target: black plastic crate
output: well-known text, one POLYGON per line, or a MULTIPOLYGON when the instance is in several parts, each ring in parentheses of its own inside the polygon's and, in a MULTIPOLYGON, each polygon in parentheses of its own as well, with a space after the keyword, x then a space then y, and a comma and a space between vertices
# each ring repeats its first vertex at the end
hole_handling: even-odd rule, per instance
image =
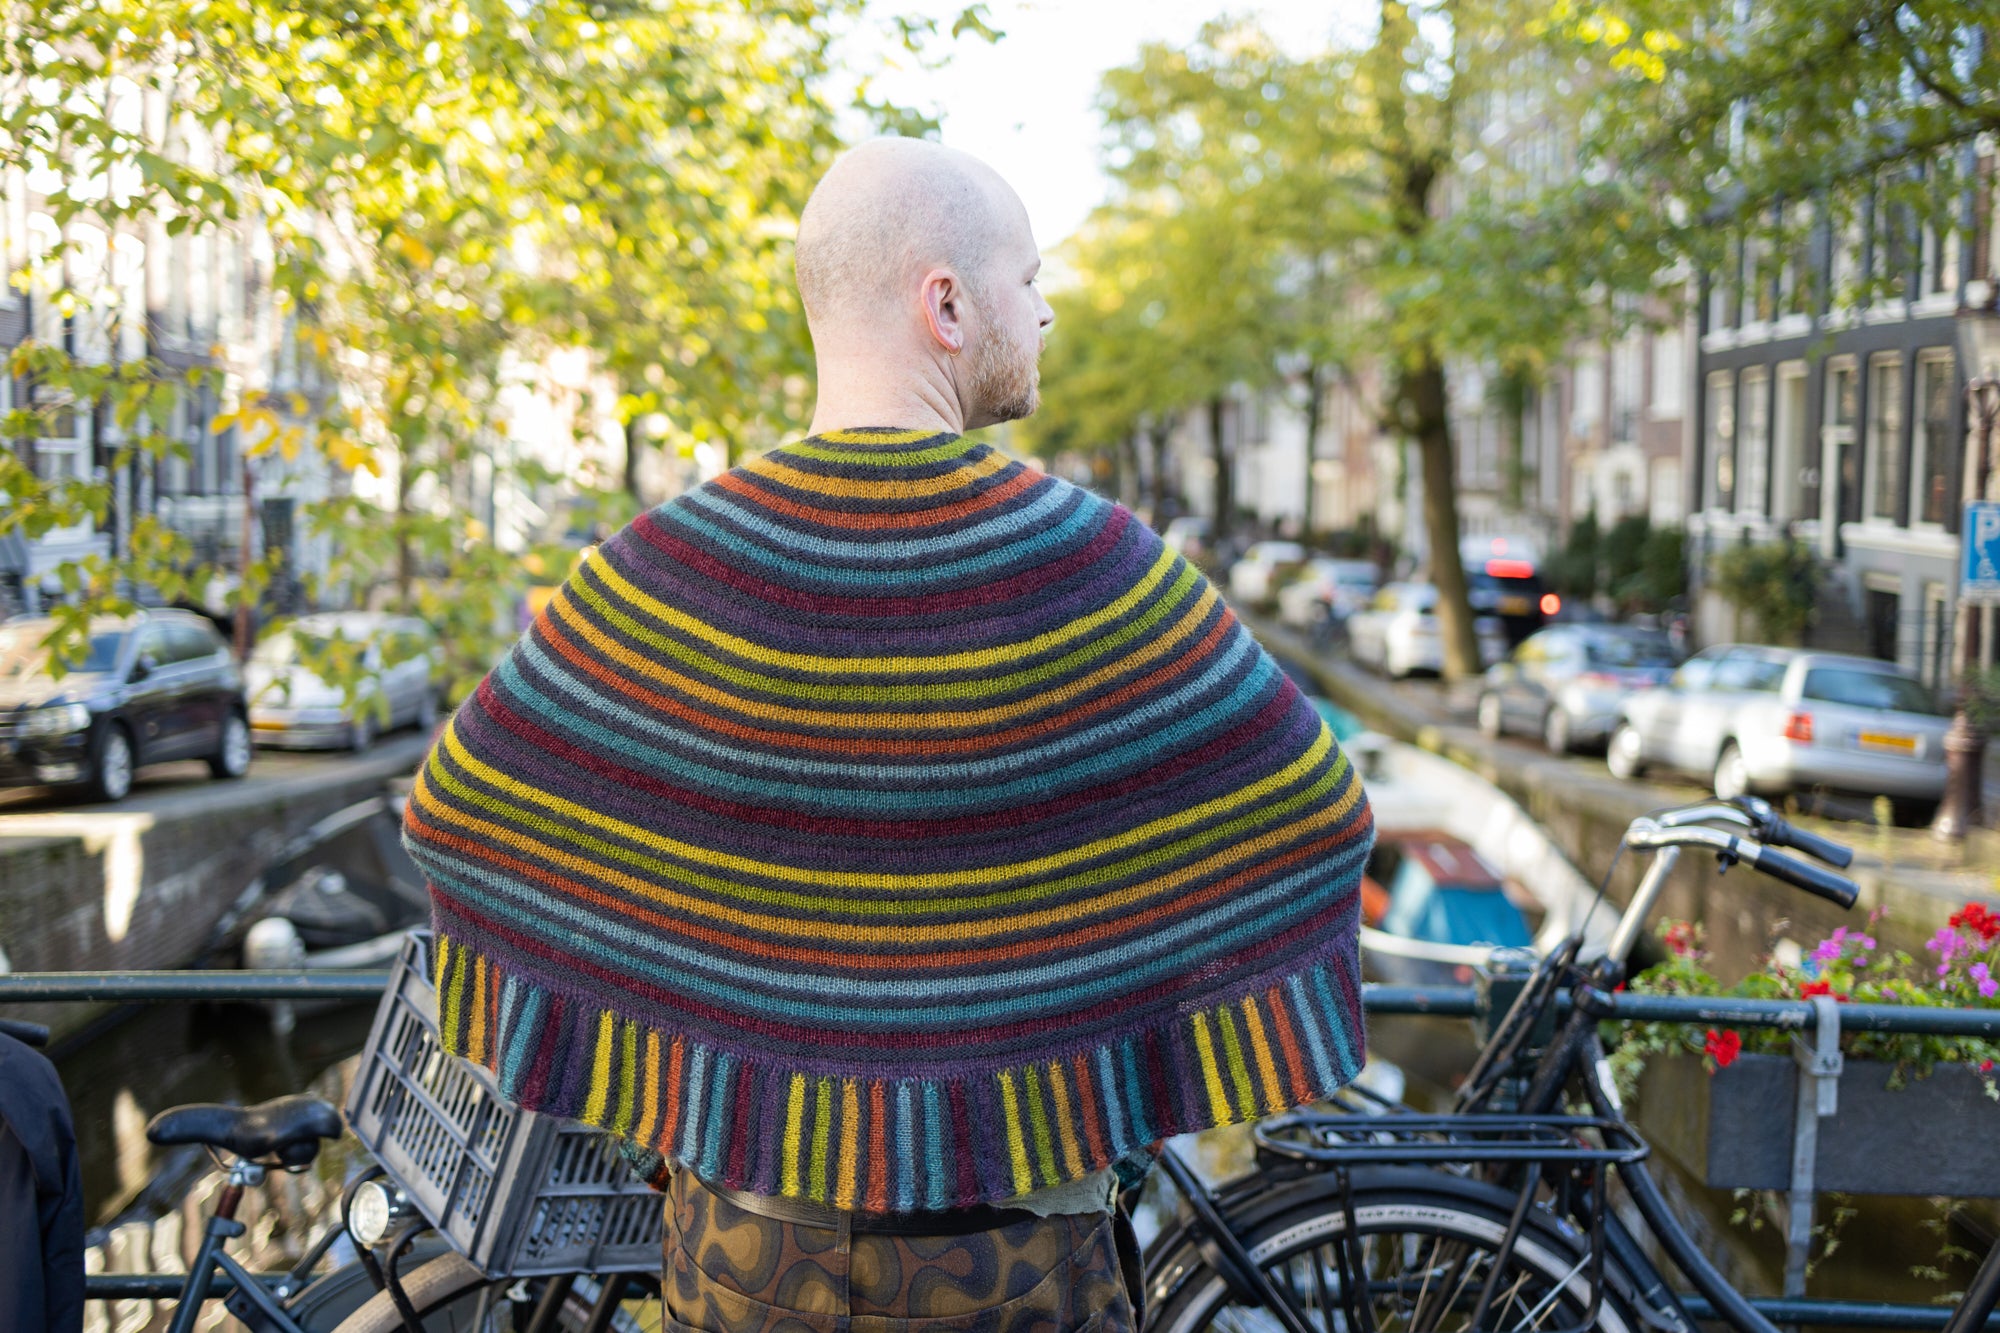
POLYGON ((440 1048, 429 933, 417 931, 406 940, 375 1018, 346 1109, 350 1128, 443 1236, 490 1277, 657 1271, 662 1258, 662 1198, 634 1174, 611 1137, 591 1127, 519 1109, 503 1099, 489 1071, 440 1048))

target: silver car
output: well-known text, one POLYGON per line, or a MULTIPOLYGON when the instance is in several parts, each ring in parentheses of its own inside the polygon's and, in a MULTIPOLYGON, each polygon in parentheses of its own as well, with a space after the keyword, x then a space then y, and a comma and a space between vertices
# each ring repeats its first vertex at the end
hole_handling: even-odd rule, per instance
POLYGON ((1893 798, 1899 819, 1920 823, 1933 813, 1945 785, 1944 736, 1949 724, 1926 687, 1888 662, 1870 658, 1759 646, 1712 647, 1687 660, 1664 688, 1635 694, 1625 702, 1608 747, 1607 762, 1615 777, 1632 777, 1653 766, 1709 775, 1717 795, 1772 794, 1819 787, 1893 798))
POLYGON ((287 748, 346 748, 364 751, 380 733, 411 723, 426 731, 435 726, 439 712, 437 674, 443 658, 433 630, 419 618, 369 612, 308 615, 259 641, 246 670, 252 732, 257 745, 287 748), (352 702, 340 686, 319 676, 313 665, 354 654, 361 681, 352 702))
MULTIPOLYGON (((1442 631, 1435 613, 1438 595, 1434 585, 1415 583, 1390 583, 1378 590, 1368 606, 1347 618, 1348 652, 1353 660, 1398 680, 1417 671, 1440 672, 1444 661, 1442 631)), ((1480 616, 1473 622, 1483 667, 1499 659, 1506 651, 1503 627, 1498 617, 1480 616)))
POLYGON ((1561 755, 1584 746, 1603 746, 1617 722, 1624 702, 1630 693, 1663 685, 1681 660, 1664 632, 1619 625, 1577 624, 1556 626, 1531 635, 1516 648, 1508 660, 1489 669, 1478 700, 1478 721, 1482 732, 1495 737, 1512 730, 1539 734, 1550 752, 1561 755))

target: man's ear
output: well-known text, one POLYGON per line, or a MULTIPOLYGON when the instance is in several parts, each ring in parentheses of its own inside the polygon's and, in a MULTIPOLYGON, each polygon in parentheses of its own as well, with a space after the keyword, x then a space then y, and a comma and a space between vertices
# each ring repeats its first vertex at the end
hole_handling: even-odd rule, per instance
POLYGON ((964 286, 949 268, 938 268, 930 271, 924 279, 921 291, 923 309, 929 333, 941 349, 954 356, 963 351, 966 331, 964 323, 964 286))

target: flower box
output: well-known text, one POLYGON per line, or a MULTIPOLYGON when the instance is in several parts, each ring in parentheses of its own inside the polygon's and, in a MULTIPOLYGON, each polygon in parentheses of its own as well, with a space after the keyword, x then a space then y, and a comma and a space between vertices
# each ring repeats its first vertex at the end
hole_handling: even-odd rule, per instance
MULTIPOLYGON (((1939 1063, 1928 1077, 1911 1077, 1901 1088, 1890 1088, 1893 1064, 1849 1058, 1840 1077, 1837 1113, 1819 1121, 1814 1188, 1819 1191, 1922 1196, 2000 1197, 2000 1103, 1987 1096, 1986 1077, 1970 1064, 1939 1063)), ((1648 1059, 1639 1077, 1637 1119, 1648 1141, 1710 1187, 1785 1190, 1790 1184, 1799 1065, 1785 1055, 1743 1054, 1711 1075, 1697 1056, 1667 1055, 1648 1059)))

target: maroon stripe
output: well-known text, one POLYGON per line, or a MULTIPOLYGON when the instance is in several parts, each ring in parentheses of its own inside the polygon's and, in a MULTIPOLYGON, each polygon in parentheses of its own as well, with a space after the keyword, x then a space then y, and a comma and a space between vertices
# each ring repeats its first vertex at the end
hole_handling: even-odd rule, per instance
MULTIPOLYGON (((433 897, 463 921, 508 944, 517 954, 541 960, 555 976, 583 972, 608 984, 610 993, 628 993, 707 1025, 706 1032, 726 1029, 810 1047, 826 1045, 831 1034, 824 1024, 804 1028, 768 1019, 752 1018, 694 1000, 686 994, 627 973, 615 972, 578 954, 565 951, 473 911, 433 881, 433 897)), ((1106 1023, 1128 1010, 1165 1004, 1187 990, 1200 991, 1221 974, 1249 970, 1249 965, 1273 954, 1282 954, 1334 925, 1354 908, 1351 892, 1295 925, 1235 953, 1220 957, 1192 973, 1164 980, 1142 990, 1057 1017, 954 1030, 951 1039, 964 1045, 1008 1043, 1029 1037, 1106 1023)), ((877 1050, 933 1049, 941 1038, 934 1032, 847 1033, 856 1043, 877 1050)))
POLYGON ((1289 710, 1299 690, 1288 677, 1280 677, 1280 689, 1258 714, 1202 746, 1117 780, 1036 804, 983 813, 930 820, 877 821, 809 814, 729 801, 707 795, 615 763, 549 731, 513 710, 502 698, 489 677, 478 686, 477 700, 491 719, 537 750, 563 758, 619 787, 655 795, 711 815, 823 836, 918 839, 1028 825, 1140 792, 1161 790, 1177 776, 1204 766, 1249 743, 1268 740, 1270 731, 1289 710))
POLYGON ((640 538, 684 566, 766 603, 826 615, 885 616, 925 615, 993 604, 1027 596, 1088 566, 1109 553, 1132 518, 1123 505, 1114 505, 1105 525, 1086 545, 1067 555, 1008 578, 948 592, 902 597, 867 597, 809 593, 764 580, 753 573, 733 567, 669 532, 646 513, 631 525, 640 538))

